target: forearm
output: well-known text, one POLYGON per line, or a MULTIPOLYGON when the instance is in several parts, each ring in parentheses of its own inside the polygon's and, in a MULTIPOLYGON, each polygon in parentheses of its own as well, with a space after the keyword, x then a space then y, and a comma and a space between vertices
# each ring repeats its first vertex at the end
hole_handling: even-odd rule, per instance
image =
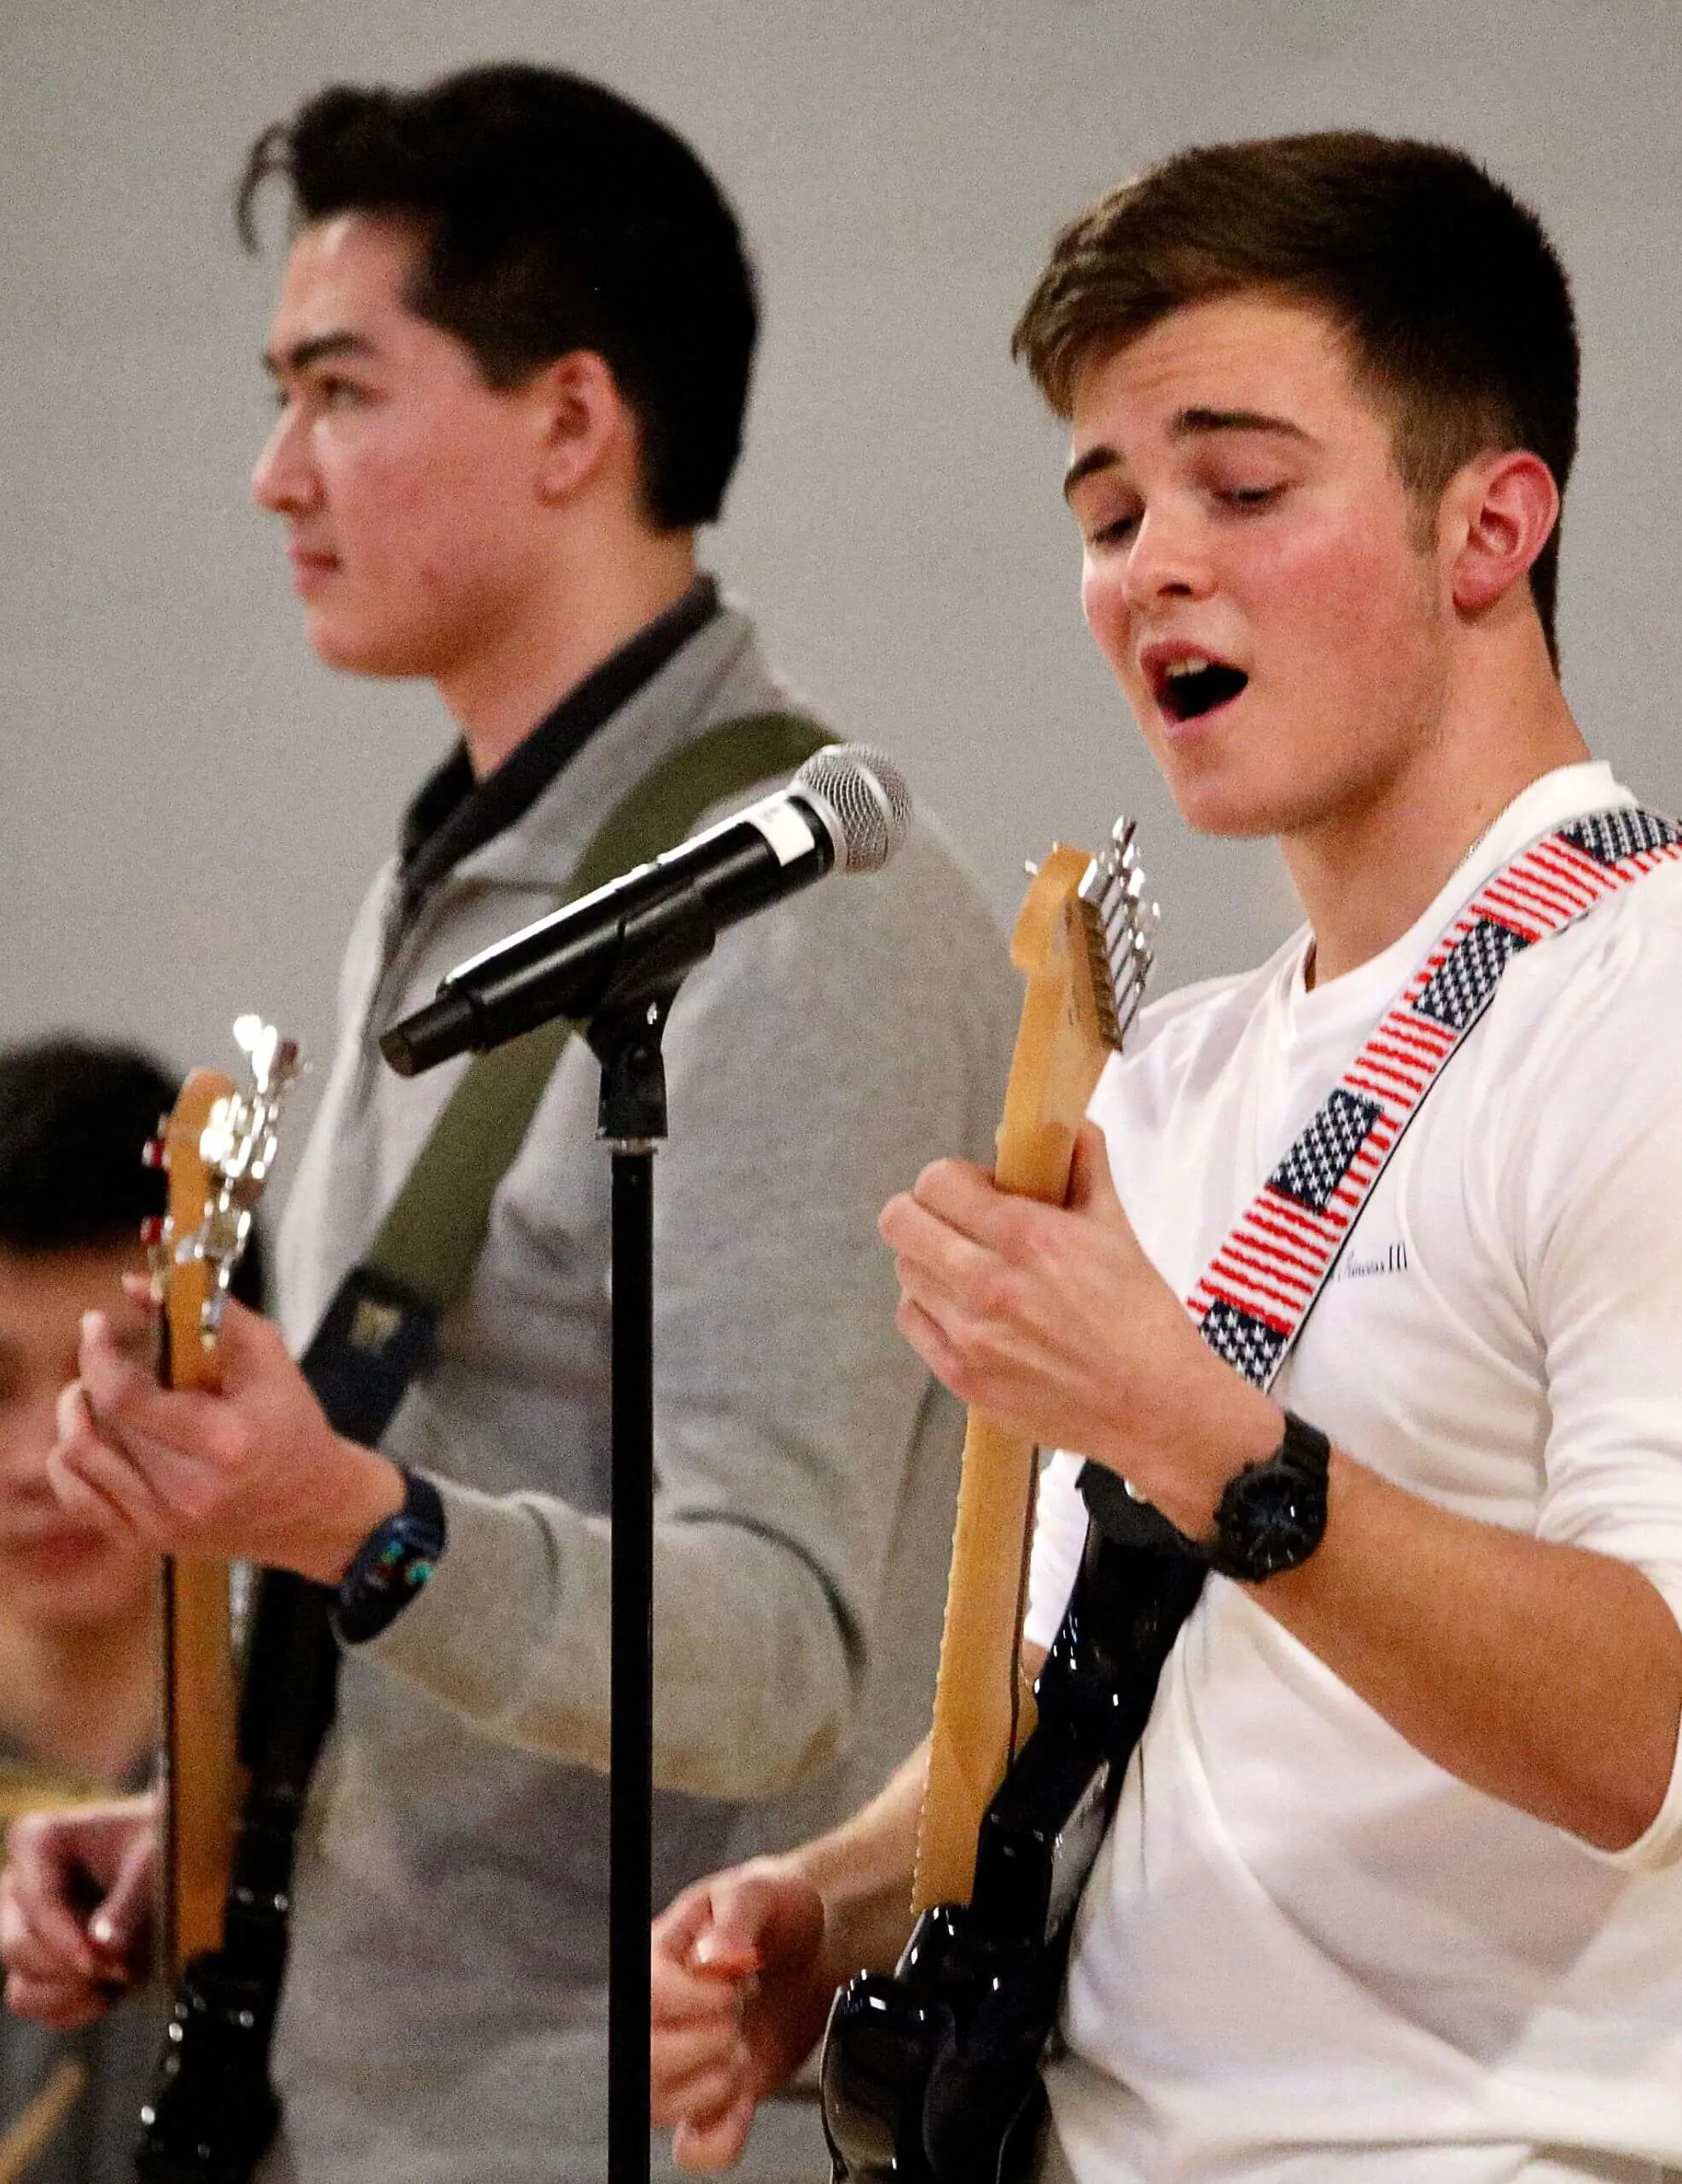
POLYGON ((830 1988, 837 1988, 862 1969, 891 1969, 909 1937, 912 1922, 911 1902, 920 1821, 928 1772, 928 1748, 926 1740, 905 1760, 876 1798, 834 1830, 790 1853, 790 1862, 818 1891, 824 1903, 822 1973, 830 1988))
MULTIPOLYGON (((771 1796, 826 1763, 841 1746, 853 1697, 847 1648, 831 1603, 812 1569, 785 1544, 723 1520, 702 1525, 663 1520, 656 1526, 655 1586, 655 1772, 659 1786, 721 1799, 771 1796)), ((450 1542, 435 1573, 410 1607, 364 1650, 369 1660, 411 1680, 490 1737, 604 1772, 609 1764, 611 1536, 609 1524, 545 1496, 492 1496, 441 1479, 450 1542)))
POLYGON ((1682 1632, 1659 1591, 1635 1568, 1605 1556, 1534 1539, 1446 1512, 1335 1452, 1325 1538, 1301 1567, 1248 1589, 1252 1597, 1422 1753, 1465 1782, 1610 1851, 1625 1848, 1644 1833, 1659 1811, 1673 1771, 1682 1702, 1682 1632))
MULTIPOLYGON (((823 1958, 824 1972, 836 1987, 861 1969, 884 1970, 893 1966, 912 1929, 911 1896, 928 1772, 929 1746, 926 1738, 900 1766, 876 1797, 834 1830, 790 1853, 790 1862, 824 1900, 825 1922, 823 1958)), ((1023 1647, 1022 1672, 1030 1682, 1037 1677, 1045 1658, 1044 1648, 1030 1645, 1023 1647)))

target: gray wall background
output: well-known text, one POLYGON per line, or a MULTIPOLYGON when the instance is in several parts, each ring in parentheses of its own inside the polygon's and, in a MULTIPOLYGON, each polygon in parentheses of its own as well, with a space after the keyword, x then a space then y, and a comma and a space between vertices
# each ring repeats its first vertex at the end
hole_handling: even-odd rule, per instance
POLYGON ((259 1005, 325 1054, 339 943, 409 791, 449 733, 428 690, 335 679, 306 651, 276 526, 248 506, 245 479, 269 417, 259 356, 277 262, 244 259, 228 221, 228 188, 248 137, 326 79, 422 77, 476 58, 530 56, 597 73, 686 131, 735 194, 756 248, 769 311, 747 462, 708 560, 761 614, 783 667, 847 731, 895 748, 1010 918, 1025 855, 1098 834, 1122 805, 1140 811, 1166 921, 1167 979, 1247 961, 1288 929, 1291 903, 1271 851, 1195 843, 1178 825, 1078 619, 1076 540, 1057 499, 1060 436, 1005 357, 1006 333, 1056 224, 1111 181, 1188 139, 1352 123, 1442 136, 1472 148, 1541 210, 1574 270, 1588 357, 1583 450, 1567 527, 1563 628, 1569 689, 1592 740, 1650 799, 1682 808, 1682 748, 1676 730, 1679 455, 1674 365, 1682 341, 1682 240, 1678 229, 1682 13, 1673 0, 294 0, 269 9, 204 0, 4 0, 0 9, 0 715, 1 1036, 66 1023, 137 1033, 183 1060, 227 1057, 232 1014, 259 1005))

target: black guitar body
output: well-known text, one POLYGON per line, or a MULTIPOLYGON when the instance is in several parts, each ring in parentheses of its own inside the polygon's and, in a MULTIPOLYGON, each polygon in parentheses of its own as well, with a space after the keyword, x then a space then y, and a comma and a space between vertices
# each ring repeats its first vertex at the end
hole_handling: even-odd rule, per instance
POLYGON ((135 2172, 141 2184, 248 2184, 277 2129, 281 2106, 269 2077, 269 2059, 285 1971, 295 1846, 311 1769, 334 1716, 339 1655, 329 1619, 330 1594, 293 1574, 267 1571, 260 1581, 240 1721, 240 1757, 249 1775, 234 1847, 222 1949, 194 1957, 180 1978, 156 2079, 142 2113, 135 2172))
POLYGON ((835 1997, 820 2065, 823 2112, 836 2184, 1016 2184, 1028 2175, 1045 2106, 1039 2066, 1054 2030, 1079 1896, 1115 1809, 1128 1761, 1142 1734, 1165 1660, 1200 1591, 1207 1567, 1152 1509, 1104 1502, 1105 1531, 1093 1523, 1075 1593, 1036 1687, 1039 1720, 981 1824, 971 1903, 937 1906, 923 1914, 893 1975, 862 1973, 835 1997))

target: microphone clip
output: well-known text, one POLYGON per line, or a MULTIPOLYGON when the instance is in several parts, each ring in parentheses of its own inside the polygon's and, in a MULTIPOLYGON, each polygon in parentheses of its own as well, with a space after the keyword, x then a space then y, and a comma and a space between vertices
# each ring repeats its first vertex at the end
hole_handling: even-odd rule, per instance
POLYGON ((668 1130, 662 1040, 673 1002, 688 973, 711 955, 717 926, 698 889, 684 882, 628 916, 622 929, 614 979, 581 1033, 602 1066, 597 1136, 619 1145, 645 1144, 664 1138, 668 1130))

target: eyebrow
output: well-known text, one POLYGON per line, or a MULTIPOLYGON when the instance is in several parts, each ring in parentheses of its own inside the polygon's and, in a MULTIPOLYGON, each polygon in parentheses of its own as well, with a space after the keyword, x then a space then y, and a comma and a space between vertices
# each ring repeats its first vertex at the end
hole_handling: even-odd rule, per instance
POLYGON ((323 358, 339 356, 374 354, 373 345, 363 337, 346 330, 328 332, 302 340, 282 352, 265 351, 262 361, 267 372, 277 377, 283 371, 301 372, 323 358))
MULTIPOLYGON (((1179 410, 1169 425, 1169 439, 1178 441, 1226 433, 1262 433, 1285 436, 1307 444, 1312 437, 1291 420, 1262 412, 1242 409, 1227 410, 1196 406, 1179 410)), ((1065 474, 1062 490, 1066 499, 1086 478, 1118 466, 1125 467, 1123 457, 1115 447, 1103 442, 1086 450, 1070 465, 1065 474)))

